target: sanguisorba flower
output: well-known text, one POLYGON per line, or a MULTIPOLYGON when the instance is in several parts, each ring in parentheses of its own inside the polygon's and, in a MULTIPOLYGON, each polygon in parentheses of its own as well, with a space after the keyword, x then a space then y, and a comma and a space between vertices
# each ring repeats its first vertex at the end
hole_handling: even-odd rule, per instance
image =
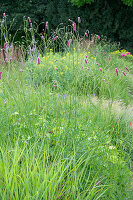
POLYGON ((67 48, 69 48, 70 44, 72 41, 72 39, 69 39, 67 44, 67 48))
POLYGON ((2 72, 0 72, 0 78, 1 80, 1 76, 2 72))
POLYGON ((3 13, 3 17, 6 17, 6 15, 7 14, 3 13))
POLYGON ((100 36, 98 34, 97 36, 98 40, 100 40, 100 36))
POLYGON ((48 21, 46 21, 46 28, 48 31, 48 21))
POLYGON ((121 56, 124 57, 127 55, 124 53, 122 53, 121 56))
POLYGON ((78 17, 78 23, 81 23, 81 19, 82 18, 78 17))
POLYGON ((112 124, 113 130, 114 133, 114 120, 113 122, 113 126, 112 124))
POLYGON ((101 73, 102 71, 102 69, 100 68, 101 73))
POLYGON ((124 75, 125 77, 126 75, 124 71, 123 70, 122 72, 124 75))
POLYGON ((109 60, 111 60, 111 56, 109 54, 109 60))
POLYGON ((4 44, 4 48, 6 51, 7 46, 7 42, 5 42, 4 44))
POLYGON ((130 121, 129 128, 129 132, 131 127, 131 123, 130 121))
POLYGON ((32 23, 30 23, 30 28, 32 28, 32 23))
POLYGON ((129 73, 129 70, 126 66, 125 68, 129 73))
POLYGON ((38 58, 38 64, 40 64, 40 61, 41 63, 39 56, 38 58))
POLYGON ((116 74, 118 77, 118 69, 116 67, 116 74))
POLYGON ((127 51, 126 55, 130 55, 132 53, 128 52, 127 51))
POLYGON ((58 36, 55 36, 54 41, 59 38, 58 37, 58 36))
POLYGON ((88 35, 85 31, 85 35, 88 39, 88 35))
POLYGON ((29 16, 28 19, 31 24, 31 20, 29 16))
POLYGON ((74 21, 73 24, 74 31, 76 31, 76 23, 74 21))
POLYGON ((87 59, 85 59, 85 63, 87 64, 87 59))

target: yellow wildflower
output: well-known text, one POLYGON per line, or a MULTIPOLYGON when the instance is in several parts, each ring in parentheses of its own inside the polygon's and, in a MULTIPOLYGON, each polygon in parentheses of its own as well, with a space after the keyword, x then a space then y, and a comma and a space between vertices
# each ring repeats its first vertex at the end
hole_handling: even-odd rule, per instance
POLYGON ((64 67, 67 69, 69 69, 67 65, 64 67))

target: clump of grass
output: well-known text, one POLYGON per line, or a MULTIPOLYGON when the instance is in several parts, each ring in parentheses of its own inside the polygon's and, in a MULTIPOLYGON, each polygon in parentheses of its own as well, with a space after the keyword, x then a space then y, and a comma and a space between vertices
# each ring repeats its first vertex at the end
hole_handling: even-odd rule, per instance
POLYGON ((77 51, 65 53, 61 55, 57 53, 54 55, 52 51, 44 56, 40 57, 41 61, 42 61, 40 65, 37 64, 37 60, 33 61, 29 61, 26 68, 27 74, 27 80, 30 80, 36 86, 41 84, 46 85, 51 85, 52 89, 54 85, 54 90, 59 91, 65 90, 71 93, 75 92, 80 95, 85 94, 93 94, 95 93, 98 97, 103 98, 115 100, 119 100, 121 99, 126 103, 130 101, 132 97, 132 83, 130 78, 131 62, 126 62, 120 58, 115 57, 111 55, 111 60, 107 59, 109 55, 101 54, 96 54, 89 52, 83 52, 80 49, 77 51), (117 77, 116 70, 116 66, 119 72, 117 77), (123 71, 125 71, 125 75, 124 76, 123 71))

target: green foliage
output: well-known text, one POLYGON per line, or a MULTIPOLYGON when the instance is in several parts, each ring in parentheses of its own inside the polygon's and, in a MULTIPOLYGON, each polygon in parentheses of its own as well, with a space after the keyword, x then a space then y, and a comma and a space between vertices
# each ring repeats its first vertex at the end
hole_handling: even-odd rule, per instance
POLYGON ((0 72, 2 72, 0 83, 0 153, 0 199, 18 199, 23 200, 40 199, 52 200, 63 199, 86 200, 91 199, 95 200, 99 199, 104 200, 108 199, 115 200, 119 200, 132 199, 132 192, 130 188, 132 172, 133 139, 132 130, 129 130, 129 124, 133 116, 123 111, 126 109, 124 105, 117 104, 121 97, 123 102, 128 103, 129 90, 132 86, 129 84, 132 67, 132 63, 129 58, 133 59, 131 54, 121 58, 118 51, 111 54, 110 49, 116 48, 107 44, 103 47, 99 44, 90 52, 77 48, 72 50, 73 42, 70 51, 55 53, 51 50, 41 58, 42 62, 39 64, 36 63, 37 55, 29 58, 25 64, 19 63, 5 63, 0 65, 0 72), (130 70, 126 72, 126 77, 121 73, 125 65, 130 70), (115 71, 116 65, 119 71, 119 76, 117 77, 115 71), (118 105, 117 110, 113 111, 113 104, 118 105), (100 67, 105 70, 103 74, 100 70, 100 67), (108 59, 108 52, 111 56, 111 60, 108 59), (88 59, 87 63, 83 60, 87 57, 88 59), (92 92, 96 93, 95 98, 92 92), (106 48, 106 54, 104 54, 106 48))
MULTIPOLYGON (((14 19, 14 23, 10 29, 10 33, 15 33, 18 29, 18 32, 15 38, 16 41, 21 39, 21 36, 24 34, 23 29, 23 18, 31 17, 32 22, 34 27, 36 26, 36 22, 39 26, 38 29, 40 33, 45 28, 45 24, 47 20, 49 23, 49 36, 51 28, 54 30, 60 23, 64 23, 66 25, 72 25, 72 22, 68 21, 68 18, 77 23, 77 17, 81 16, 81 22, 79 30, 81 35, 84 35, 86 29, 89 29, 91 35, 93 33, 106 36, 113 41, 121 42, 121 47, 128 49, 133 49, 133 25, 132 27, 133 21, 133 7, 130 7, 123 4, 121 0, 116 0, 108 1, 110 0, 104 1, 106 0, 94 1, 93 3, 82 6, 79 9, 77 6, 73 6, 68 0, 56 0, 52 1, 44 0, 34 0, 30 1, 24 0, 15 1, 13 4, 11 0, 7 1, 0 1, 0 7, 1 19, 2 17, 2 13, 5 12, 7 16, 8 28, 10 25, 12 20, 14 19)), ((126 3, 127 2, 129 5, 129 1, 123 1, 126 3)))
MULTIPOLYGON (((103 47, 100 53, 100 46, 97 51, 93 53, 86 53, 86 55, 89 59, 86 64, 84 60, 86 57, 81 51, 74 55, 71 51, 62 57, 62 55, 58 55, 58 53, 54 54, 52 52, 48 53, 45 57, 41 58, 42 61, 39 68, 35 61, 31 63, 31 60, 27 65, 29 66, 26 68, 27 72, 27 79, 28 83, 32 81, 36 88, 42 84, 47 85, 47 84, 52 86, 55 85, 55 89, 57 92, 66 91, 73 94, 86 95, 88 94, 88 90, 91 94, 95 93, 96 96, 109 99, 116 100, 123 99, 124 103, 130 102, 131 97, 129 94, 129 85, 132 91, 133 89, 132 83, 125 78, 122 72, 125 68, 121 66, 121 62, 124 62, 126 65, 126 59, 122 58, 115 56, 111 56, 110 62, 108 59, 108 55, 104 55, 103 47), (114 66, 117 66, 119 72, 119 80, 116 74, 114 66), (101 66, 104 73, 101 73, 100 68, 101 67, 97 67, 97 62, 99 66, 101 66), (117 88, 117 91, 114 92, 114 88, 117 88), (73 61, 73 66, 69 63, 73 61), (43 65, 45 68, 42 69, 43 65), (75 76, 76 73, 76 78, 75 76)), ((127 64, 130 71, 132 67, 130 63, 127 64)), ((128 55, 128 59, 133 59, 133 56, 128 55)))
MULTIPOLYGON (((68 0, 71 2, 76 6, 80 7, 81 6, 85 5, 86 4, 90 4, 96 0, 68 0)), ((125 5, 132 6, 133 4, 133 0, 122 0, 122 1, 125 5)))
POLYGON ((90 3, 94 2, 94 0, 68 0, 74 4, 74 5, 79 7, 84 5, 87 4, 92 4, 90 3))
POLYGON ((122 0, 124 4, 129 6, 133 6, 133 0, 122 0))

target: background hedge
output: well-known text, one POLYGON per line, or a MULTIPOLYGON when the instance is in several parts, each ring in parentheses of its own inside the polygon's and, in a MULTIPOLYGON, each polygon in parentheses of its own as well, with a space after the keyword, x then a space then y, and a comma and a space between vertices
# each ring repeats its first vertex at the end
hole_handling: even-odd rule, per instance
MULTIPOLYGON (((79 8, 75 6, 67 0, 29 0, 31 1, 23 0, 14 1, 8 0, 0 0, 0 7, 1 19, 4 11, 8 16, 8 20, 11 21, 15 18, 14 23, 10 31, 14 33, 18 29, 20 29, 18 36, 15 40, 19 40, 22 34, 23 26, 23 16, 27 17, 30 16, 32 20, 39 24, 39 23, 48 21, 50 29, 55 29, 59 24, 63 22, 65 24, 70 24, 69 19, 73 20, 73 21, 77 22, 77 17, 80 16, 82 21, 80 25, 80 34, 83 35, 87 28, 91 33, 95 33, 101 35, 107 36, 112 41, 121 41, 121 47, 127 49, 133 49, 133 7, 128 6, 123 4, 121 0, 95 0, 93 3, 84 5, 79 8)), ((42 30, 43 26, 40 26, 40 33, 42 30)), ((12 23, 9 22, 8 26, 12 23)))

